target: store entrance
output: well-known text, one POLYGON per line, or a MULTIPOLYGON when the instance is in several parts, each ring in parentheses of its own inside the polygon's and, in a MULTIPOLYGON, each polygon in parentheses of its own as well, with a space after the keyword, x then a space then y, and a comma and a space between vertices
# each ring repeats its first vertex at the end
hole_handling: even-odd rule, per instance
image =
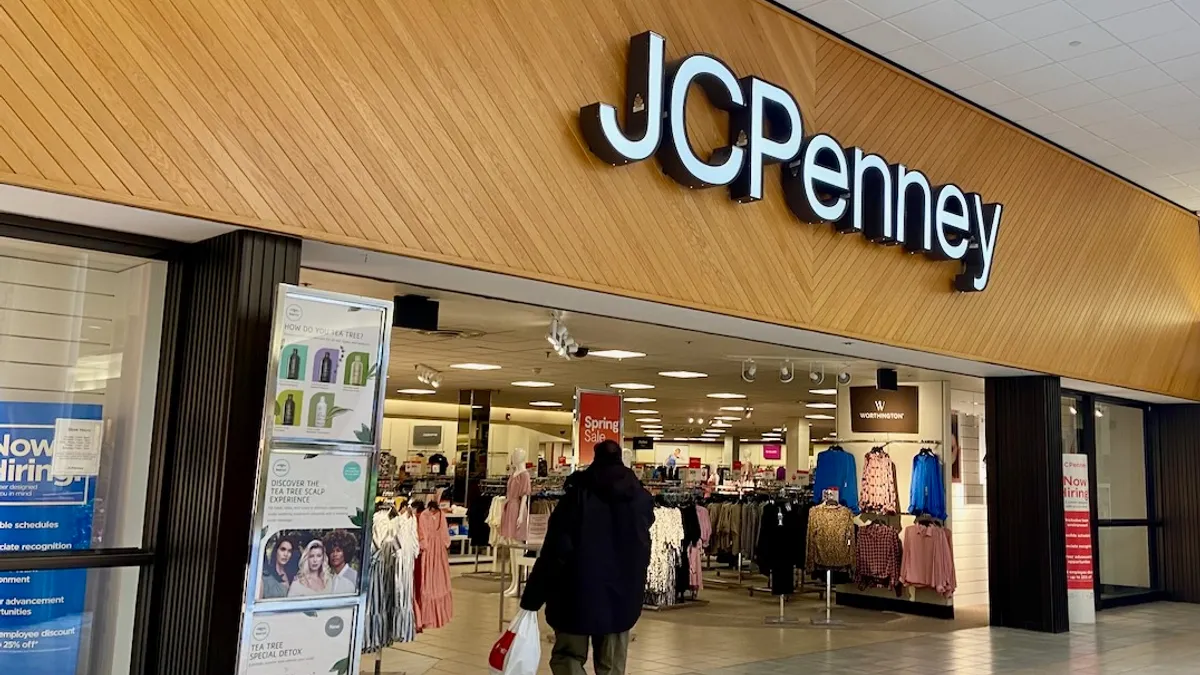
MULTIPOLYGON (((689 648, 668 656, 662 651, 702 635, 723 651, 705 658, 747 665, 770 655, 824 648, 822 625, 842 625, 867 640, 888 639, 897 631, 938 631, 987 625, 987 564, 982 379, 583 314, 309 270, 303 271, 301 283, 325 290, 397 300, 396 327, 392 330, 376 519, 385 527, 389 511, 435 508, 447 523, 452 609, 423 618, 422 633, 369 641, 385 667, 417 671, 433 645, 449 651, 486 648, 517 609, 517 596, 567 476, 588 466, 591 448, 576 424, 576 399, 591 393, 619 398, 624 459, 655 497, 654 551, 635 642, 664 658, 687 658, 689 648), (939 572, 903 566, 901 547, 944 545, 939 572), (782 647, 768 627, 806 628, 782 647), (515 502, 522 506, 520 528, 505 520, 515 502), (816 540, 842 542, 832 549, 809 543, 816 540), (883 382, 894 372, 896 389, 883 382), (860 551, 855 540, 874 542, 860 551)), ((645 667, 670 665, 647 652, 645 667)))

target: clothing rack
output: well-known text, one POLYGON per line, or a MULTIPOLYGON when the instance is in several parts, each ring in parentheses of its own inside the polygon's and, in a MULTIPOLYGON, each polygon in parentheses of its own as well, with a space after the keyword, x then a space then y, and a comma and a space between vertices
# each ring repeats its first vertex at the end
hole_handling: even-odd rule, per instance
POLYGON ((944 443, 940 440, 919 440, 887 439, 871 438, 873 439, 857 438, 839 439, 823 439, 817 442, 833 446, 845 444, 860 443, 879 445, 881 447, 886 447, 893 444, 910 444, 940 446, 944 443))

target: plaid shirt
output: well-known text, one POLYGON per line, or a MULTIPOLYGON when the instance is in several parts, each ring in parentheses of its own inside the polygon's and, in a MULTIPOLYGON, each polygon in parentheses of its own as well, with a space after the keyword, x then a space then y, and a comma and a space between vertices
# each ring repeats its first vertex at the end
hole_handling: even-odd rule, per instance
POLYGON ((857 553, 855 578, 861 590, 871 587, 894 588, 899 595, 901 588, 900 578, 901 562, 901 544, 897 531, 884 523, 873 523, 857 529, 857 553))

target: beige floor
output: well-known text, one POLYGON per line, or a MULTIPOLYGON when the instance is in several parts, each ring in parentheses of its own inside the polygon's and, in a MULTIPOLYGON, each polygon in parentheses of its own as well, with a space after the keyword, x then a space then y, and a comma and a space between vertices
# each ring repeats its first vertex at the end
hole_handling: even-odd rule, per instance
MULTIPOLYGON (((720 590, 710 587, 700 594, 709 604, 662 612, 646 612, 635 629, 628 667, 629 674, 692 673, 722 668, 741 673, 746 666, 814 653, 892 641, 906 641, 917 637, 986 625, 986 616, 982 610, 963 611, 952 621, 840 608, 833 610, 847 625, 834 629, 814 627, 810 621, 822 605, 815 595, 807 595, 788 603, 784 611, 799 622, 784 628, 765 625, 765 617, 779 613, 777 600, 759 593, 752 597, 745 590, 720 590)), ((497 583, 461 576, 465 568, 454 569, 455 616, 448 626, 421 634, 415 642, 383 650, 381 674, 434 675, 446 673, 486 673, 486 657, 498 634, 499 593, 497 583)), ((364 655, 363 673, 375 672, 374 655, 364 655)), ((504 609, 509 617, 516 608, 516 602, 508 599, 504 609)), ((549 644, 543 644, 543 664, 549 657, 549 644)))

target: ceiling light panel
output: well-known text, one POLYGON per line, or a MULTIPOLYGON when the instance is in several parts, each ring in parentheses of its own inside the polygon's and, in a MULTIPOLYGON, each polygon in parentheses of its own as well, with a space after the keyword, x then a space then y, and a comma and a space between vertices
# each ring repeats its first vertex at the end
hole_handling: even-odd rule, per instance
POLYGON ((720 411, 737 412, 743 412, 746 408, 743 406, 724 406, 720 408, 720 411))
POLYGON ((407 388, 405 389, 399 389, 397 393, 407 395, 432 395, 437 393, 436 390, 428 389, 407 388))
POLYGON ((837 394, 837 389, 810 389, 809 392, 810 394, 819 395, 826 395, 833 396, 837 394))
POLYGON ((646 356, 646 353, 616 349, 607 349, 609 350, 590 351, 589 356, 596 357, 621 360, 624 359, 641 358, 646 356))
POLYGON ((527 380, 525 381, 516 381, 511 383, 512 386, 530 388, 542 388, 553 387, 554 383, 550 382, 527 380))
POLYGON ((646 417, 648 418, 637 418, 636 421, 640 423, 654 423, 661 422, 661 418, 652 418, 646 417))
POLYGON ((678 371, 667 371, 659 372, 658 375, 665 377, 679 379, 696 379, 707 378, 708 374, 702 372, 692 371, 680 370, 678 371))
POLYGON ((830 415, 824 414, 812 414, 804 416, 808 419, 817 420, 832 420, 836 419, 835 417, 830 415))
POLYGON ((614 383, 607 385, 611 388, 621 390, 644 390, 655 389, 654 385, 631 382, 624 382, 622 383, 614 383))
POLYGON ((563 404, 560 402, 548 401, 532 401, 528 404, 533 407, 551 408, 556 407, 562 407, 563 404))
POLYGON ((836 409, 837 405, 833 403, 824 403, 820 402, 818 403, 810 403, 806 404, 806 407, 812 409, 836 409))
POLYGON ((653 398, 643 397, 624 397, 623 400, 626 403, 634 403, 638 404, 653 403, 658 399, 653 398))
POLYGON ((627 412, 631 414, 644 415, 655 415, 659 414, 659 411, 652 409, 632 409, 627 412))
POLYGON ((707 395, 708 398, 717 399, 745 399, 746 395, 737 393, 720 392, 716 393, 711 393, 707 395))
POLYGON ((478 371, 488 371, 501 369, 501 366, 493 364, 479 363, 459 363, 450 365, 450 368, 459 370, 478 371))

